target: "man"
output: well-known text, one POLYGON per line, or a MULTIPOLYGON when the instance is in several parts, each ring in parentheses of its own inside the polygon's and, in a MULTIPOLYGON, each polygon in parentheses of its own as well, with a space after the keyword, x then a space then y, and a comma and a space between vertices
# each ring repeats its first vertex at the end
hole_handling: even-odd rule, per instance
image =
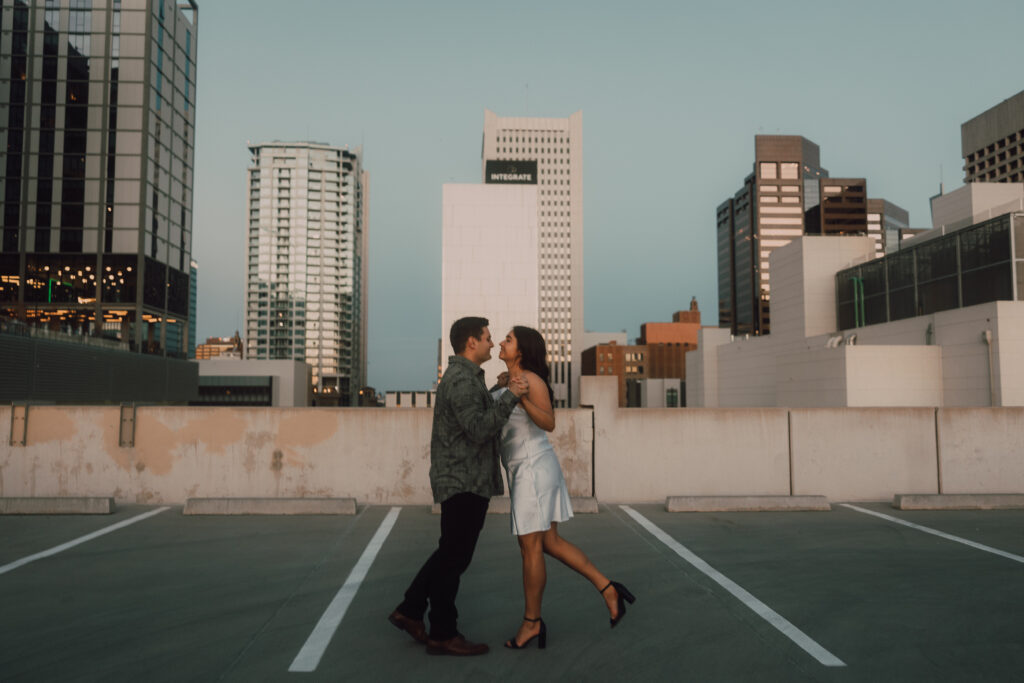
POLYGON ((480 655, 489 651, 488 645, 469 642, 458 632, 455 600, 461 576, 469 566, 491 497, 504 493, 497 453, 497 438, 519 399, 529 388, 522 378, 509 383, 509 389, 495 402, 487 390, 481 365, 491 357, 492 341, 487 318, 469 317, 457 320, 451 327, 450 340, 454 353, 437 389, 432 428, 430 480, 434 501, 441 504, 441 534, 437 548, 420 570, 405 593, 405 599, 388 618, 392 624, 426 645, 429 654, 480 655), (430 632, 428 637, 423 620, 429 602, 430 632))

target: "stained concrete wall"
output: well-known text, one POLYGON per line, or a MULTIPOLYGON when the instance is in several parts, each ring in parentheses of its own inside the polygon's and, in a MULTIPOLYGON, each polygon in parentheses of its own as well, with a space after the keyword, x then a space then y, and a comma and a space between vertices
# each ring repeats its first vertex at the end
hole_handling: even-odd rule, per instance
POLYGON ((938 410, 937 417, 938 449, 943 493, 1024 493, 1024 408, 960 408, 938 410))
POLYGON ((793 495, 824 495, 833 500, 859 501, 890 500, 897 493, 938 493, 938 473, 936 455, 935 410, 926 408, 873 408, 821 409, 794 409, 790 411, 791 428, 793 495))
POLYGON ((786 411, 781 409, 725 410, 703 409, 646 409, 618 407, 616 377, 581 377, 581 387, 583 400, 594 407, 595 437, 595 495, 603 502, 663 502, 670 495, 785 495, 790 494, 786 411))
MULTIPOLYGON (((141 407, 137 410, 134 447, 119 447, 120 412, 118 407, 80 407, 32 406, 29 411, 25 447, 0 444, 0 496, 111 496, 122 502, 182 504, 188 497, 354 497, 362 504, 429 504, 432 498, 429 486, 429 445, 433 410, 320 409, 141 407)), ((558 410, 558 427, 551 437, 573 496, 591 496, 592 427, 590 410, 558 410)), ((0 424, 11 425, 11 407, 0 408, 0 424)))
MULTIPOLYGON (((1024 493, 1024 408, 862 408, 658 409, 618 408, 615 377, 585 377, 582 398, 594 408, 556 411, 558 427, 551 437, 573 496, 596 496, 601 502, 662 502, 670 495, 824 495, 834 501, 890 501, 895 494, 972 493, 1024 493)), ((111 496, 122 502, 180 504, 190 497, 355 497, 360 504, 430 504, 428 473, 432 410, 139 407, 134 447, 119 446, 119 408, 113 407, 36 406, 29 408, 25 446, 20 446, 20 422, 14 421, 15 445, 10 445, 10 433, 0 443, 0 496, 111 496)), ((0 435, 12 424, 10 406, 0 406, 0 435)))

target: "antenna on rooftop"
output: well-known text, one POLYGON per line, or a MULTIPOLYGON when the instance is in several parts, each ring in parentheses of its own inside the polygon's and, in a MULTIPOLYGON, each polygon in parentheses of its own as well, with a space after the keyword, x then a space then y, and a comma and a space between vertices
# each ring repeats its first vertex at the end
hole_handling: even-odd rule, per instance
POLYGON ((939 164, 940 186, 940 195, 944 194, 944 185, 943 168, 943 164, 941 163, 939 164))

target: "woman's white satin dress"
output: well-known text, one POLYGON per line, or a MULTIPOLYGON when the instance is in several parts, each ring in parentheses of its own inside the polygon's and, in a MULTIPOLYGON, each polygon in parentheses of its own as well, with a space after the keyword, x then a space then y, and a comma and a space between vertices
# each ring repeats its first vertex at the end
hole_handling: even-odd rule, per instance
MULTIPOLYGON (((548 530, 553 522, 565 522, 573 517, 571 502, 560 465, 545 431, 539 428, 528 416, 521 404, 517 404, 502 431, 500 445, 500 458, 507 475, 511 505, 511 531, 516 536, 548 530)), ((508 389, 499 388, 492 394, 495 399, 508 389)))

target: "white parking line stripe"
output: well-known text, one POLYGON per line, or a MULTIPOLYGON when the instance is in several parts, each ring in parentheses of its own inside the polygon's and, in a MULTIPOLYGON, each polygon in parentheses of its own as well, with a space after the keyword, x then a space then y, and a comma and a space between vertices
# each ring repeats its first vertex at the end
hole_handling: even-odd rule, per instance
POLYGON ((1024 557, 1016 555, 960 537, 945 533, 934 529, 909 522, 902 519, 853 505, 842 503, 841 506, 866 514, 874 516, 930 534, 1006 558, 1017 562, 1024 563, 1024 557))
POLYGON ((158 514, 170 509, 169 507, 162 507, 143 514, 130 518, 47 550, 24 558, 0 567, 0 574, 6 573, 36 560, 51 556, 73 547, 158 514))
POLYGON ((392 507, 347 578, 345 582, 329 605, 289 668, 289 672, 311 672, 315 671, 324 652, 337 629, 362 582, 395 523, 401 508, 392 507))
POLYGON ((629 506, 619 506, 639 524, 683 559, 724 588, 822 664, 831 667, 842 667, 846 664, 820 645, 787 620, 737 584, 716 570, 699 557, 629 506))

